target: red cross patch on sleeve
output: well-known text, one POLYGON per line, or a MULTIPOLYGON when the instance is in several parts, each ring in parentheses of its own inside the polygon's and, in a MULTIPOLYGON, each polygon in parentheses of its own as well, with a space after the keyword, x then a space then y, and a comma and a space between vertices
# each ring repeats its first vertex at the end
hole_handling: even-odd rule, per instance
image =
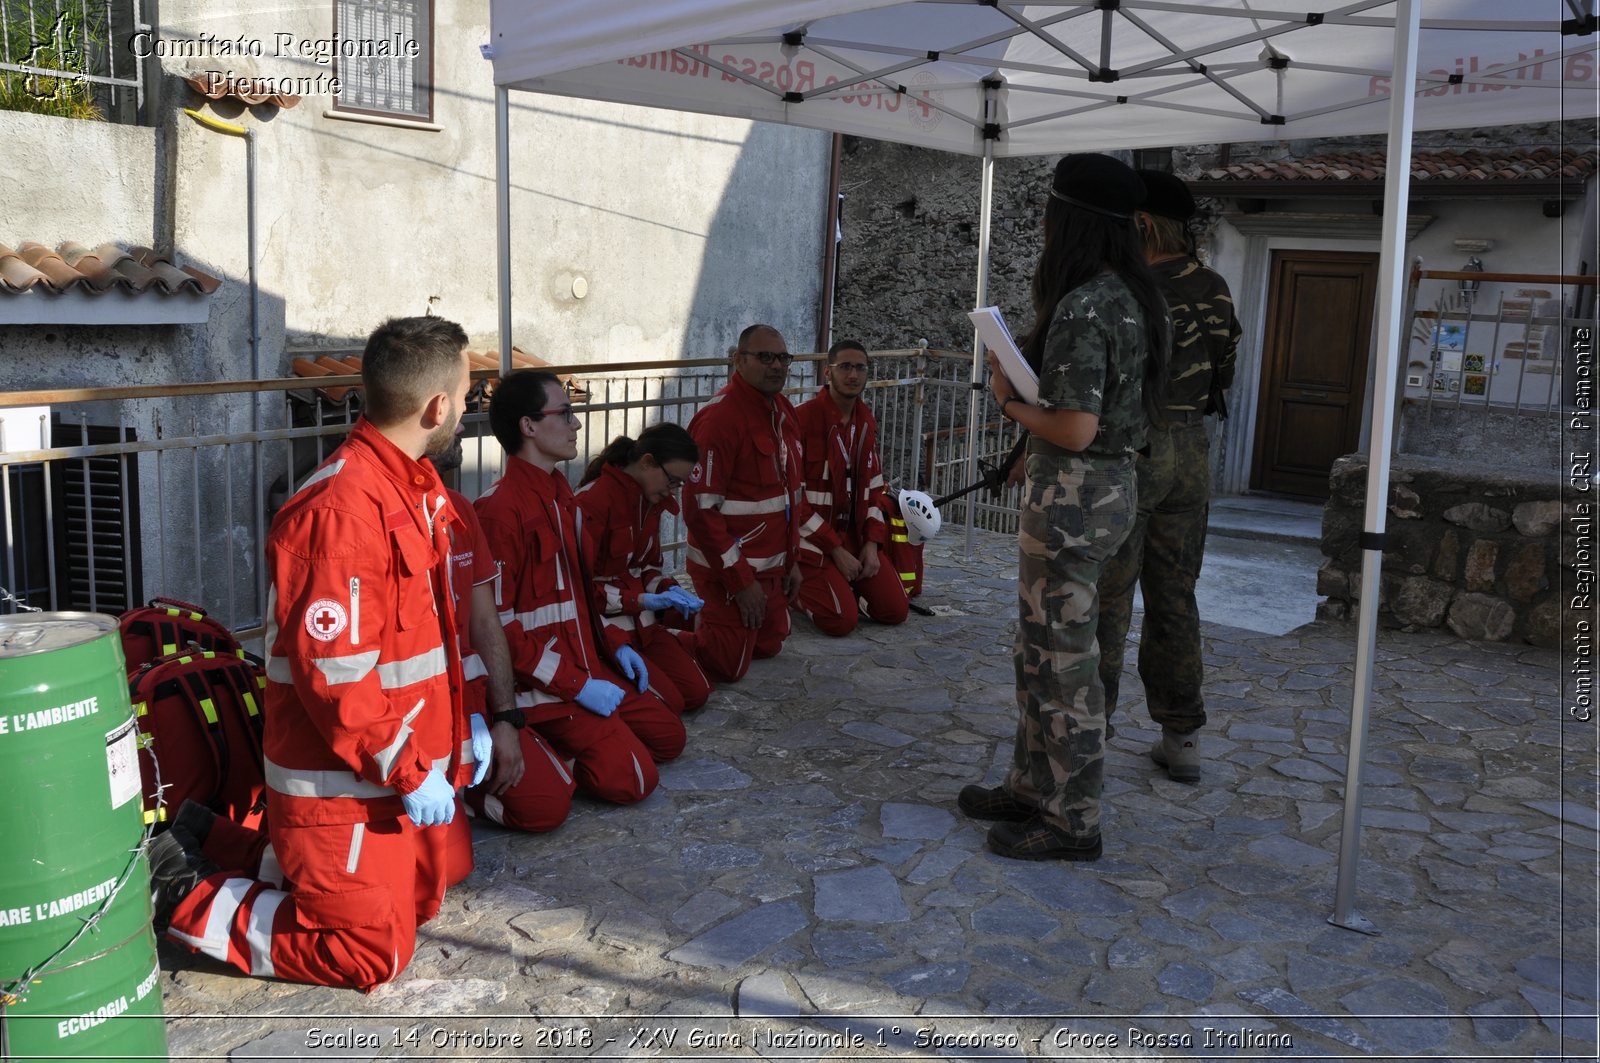
POLYGON ((348 615, 343 605, 333 599, 323 598, 312 603, 308 608, 305 615, 305 628, 310 636, 320 641, 331 641, 343 633, 348 625, 348 615))

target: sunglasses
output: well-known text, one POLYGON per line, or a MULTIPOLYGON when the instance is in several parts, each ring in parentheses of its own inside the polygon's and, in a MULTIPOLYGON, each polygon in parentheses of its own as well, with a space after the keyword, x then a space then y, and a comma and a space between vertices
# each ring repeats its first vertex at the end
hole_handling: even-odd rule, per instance
POLYGON ((740 353, 756 358, 765 366, 772 366, 775 362, 785 366, 790 365, 794 355, 786 351, 781 352, 763 351, 741 351, 740 353))

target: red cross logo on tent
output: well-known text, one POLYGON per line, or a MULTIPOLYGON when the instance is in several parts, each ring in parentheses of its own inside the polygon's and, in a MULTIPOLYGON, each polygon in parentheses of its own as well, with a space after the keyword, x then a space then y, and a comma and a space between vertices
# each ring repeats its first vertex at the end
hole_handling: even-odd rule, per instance
POLYGON ((348 624, 348 615, 343 605, 332 599, 325 598, 314 601, 307 609, 305 615, 305 629, 312 638, 325 642, 334 640, 344 631, 348 624))

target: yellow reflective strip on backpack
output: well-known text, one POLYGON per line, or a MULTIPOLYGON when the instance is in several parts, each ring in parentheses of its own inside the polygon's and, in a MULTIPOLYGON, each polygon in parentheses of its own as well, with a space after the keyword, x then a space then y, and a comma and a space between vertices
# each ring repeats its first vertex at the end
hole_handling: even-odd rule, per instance
POLYGON ((209 723, 215 725, 219 722, 213 702, 210 698, 204 698, 200 700, 200 705, 206 718, 209 723))
POLYGON ((249 715, 255 716, 259 715, 259 710, 253 696, 247 692, 243 692, 242 697, 244 701, 249 715))
POLYGON ((899 575, 903 582, 914 582, 918 575, 914 572, 900 572, 899 575))

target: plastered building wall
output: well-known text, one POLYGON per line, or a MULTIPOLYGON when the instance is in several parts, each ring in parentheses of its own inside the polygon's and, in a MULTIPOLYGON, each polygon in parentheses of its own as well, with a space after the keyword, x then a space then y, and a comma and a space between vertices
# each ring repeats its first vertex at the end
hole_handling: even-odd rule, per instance
MULTIPOLYGON (((487 3, 434 0, 433 115, 427 123, 395 124, 335 118, 329 96, 308 95, 292 108, 203 99, 181 76, 210 69, 247 77, 313 77, 333 69, 301 54, 301 44, 332 38, 333 2, 255 5, 241 0, 168 0, 159 11, 160 73, 149 83, 151 124, 134 127, 0 111, 0 243, 145 243, 222 279, 204 325, 0 325, 0 390, 230 380, 287 375, 293 355, 320 346, 358 346, 388 316, 430 313, 460 322, 477 350, 498 346, 493 68, 478 52, 489 36, 487 3), (203 126, 181 112, 186 107, 250 129, 256 147, 252 205, 245 140, 203 126), (247 223, 254 206, 259 347, 252 355, 247 223), (261 41, 262 56, 234 54, 200 42, 261 41), (274 54, 286 34, 291 54, 274 54)), ((761 319, 782 328, 796 351, 814 348, 819 310, 830 141, 824 133, 613 104, 513 93, 510 118, 513 343, 558 364, 722 356, 745 324, 761 319)), ((146 540, 147 575, 156 555, 168 556, 170 582, 149 591, 214 598, 231 581, 209 559, 229 549, 256 555, 243 496, 197 545, 201 566, 184 561, 193 547, 146 540)), ((144 440, 165 432, 245 430, 252 419, 247 401, 120 402, 70 410, 97 423, 129 422, 144 440)), ((140 464, 146 508, 161 491, 169 512, 187 513, 189 486, 158 485, 140 464)), ((196 471, 209 508, 223 497, 221 471, 196 471)), ((264 428, 283 423, 281 399, 260 404, 264 428)))

